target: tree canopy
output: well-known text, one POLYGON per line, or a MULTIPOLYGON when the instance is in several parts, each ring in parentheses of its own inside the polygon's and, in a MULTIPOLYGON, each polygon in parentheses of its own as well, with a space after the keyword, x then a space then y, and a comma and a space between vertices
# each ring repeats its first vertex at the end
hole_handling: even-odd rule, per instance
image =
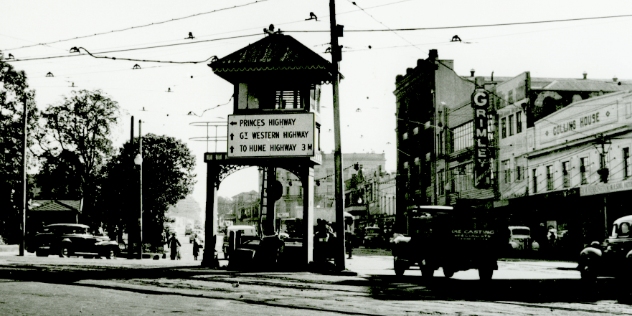
MULTIPOLYGON (((165 220, 165 214, 169 207, 185 197, 192 192, 195 181, 193 170, 195 166, 195 159, 186 145, 181 141, 173 137, 148 134, 142 137, 142 186, 143 208, 143 239, 145 243, 161 244, 160 238, 165 220)), ((139 171, 133 161, 139 150, 139 143, 131 144, 128 140, 111 160, 104 169, 103 188, 103 194, 101 204, 105 224, 109 227, 116 225, 120 228, 126 227, 128 232, 132 231, 136 228, 128 225, 137 223, 139 204, 139 171)))
MULTIPOLYGON (((0 209, 0 234, 9 242, 18 242, 21 237, 21 218, 20 214, 23 188, 22 179, 24 143, 24 126, 23 119, 25 104, 27 109, 27 142, 29 150, 34 142, 39 114, 34 100, 35 92, 29 88, 25 71, 17 71, 0 57, 0 209)), ((30 150, 27 154, 27 162, 33 164, 32 160, 28 157, 30 150)))
POLYGON ((38 139, 43 152, 40 156, 42 164, 40 174, 36 177, 43 197, 54 199, 84 199, 84 210, 85 220, 94 224, 99 222, 94 213, 96 200, 99 190, 97 183, 101 175, 101 170, 113 153, 112 138, 112 130, 119 119, 119 105, 100 90, 80 90, 71 92, 71 96, 65 96, 61 102, 48 106, 42 113, 43 120, 42 129, 38 139))

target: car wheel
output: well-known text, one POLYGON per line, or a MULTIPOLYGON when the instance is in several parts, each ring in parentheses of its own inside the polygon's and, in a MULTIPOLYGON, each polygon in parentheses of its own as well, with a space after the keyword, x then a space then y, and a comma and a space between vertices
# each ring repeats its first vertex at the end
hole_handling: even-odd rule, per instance
POLYGON ((581 278, 582 280, 592 282, 596 281, 597 277, 597 274, 593 268, 587 265, 585 266, 584 266, 580 272, 581 278))
POLYGON ((487 268, 480 268, 482 269, 478 269, 479 279, 482 280, 491 280, 493 275, 493 269, 487 268))
POLYGON ((454 275, 454 271, 452 269, 444 267, 443 269, 443 273, 446 278, 450 278, 454 275))
POLYGON ((62 245, 60 249, 60 257, 65 258, 69 257, 70 255, 70 249, 68 245, 62 245))
POLYGON ((114 248, 110 247, 111 248, 108 248, 105 254, 105 258, 108 259, 112 259, 116 258, 116 252, 114 248))
POLYGON ((36 252, 36 256, 39 257, 48 257, 48 253, 46 251, 37 249, 36 252))

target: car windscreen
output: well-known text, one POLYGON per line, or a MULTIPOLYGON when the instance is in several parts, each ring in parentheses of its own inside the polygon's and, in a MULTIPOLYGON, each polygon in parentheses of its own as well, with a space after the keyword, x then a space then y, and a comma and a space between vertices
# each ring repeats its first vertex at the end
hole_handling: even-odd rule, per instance
POLYGON ((518 228, 516 229, 512 229, 512 235, 521 235, 530 236, 530 231, 531 230, 522 228, 518 228))

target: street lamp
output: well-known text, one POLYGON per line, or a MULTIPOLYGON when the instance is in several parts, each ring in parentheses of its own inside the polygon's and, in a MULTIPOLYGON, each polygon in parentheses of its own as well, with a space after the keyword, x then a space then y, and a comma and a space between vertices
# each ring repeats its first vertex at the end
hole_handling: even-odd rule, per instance
POLYGON ((142 164, 143 160, 142 155, 142 140, 141 127, 143 121, 139 120, 139 153, 135 156, 134 161, 135 165, 139 166, 139 220, 138 224, 139 230, 138 239, 139 243, 138 248, 138 259, 142 259, 143 246, 142 229, 142 215, 143 211, 142 194, 142 164))

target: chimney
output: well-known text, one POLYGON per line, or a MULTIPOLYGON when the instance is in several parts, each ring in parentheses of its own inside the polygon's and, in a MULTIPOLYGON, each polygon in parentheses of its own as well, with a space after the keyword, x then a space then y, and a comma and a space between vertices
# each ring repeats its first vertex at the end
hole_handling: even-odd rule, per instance
POLYGON ((474 77, 475 73, 475 69, 472 68, 470 71, 471 77, 474 77))
POLYGON ((583 72, 583 79, 587 79, 587 72, 583 72))
POLYGON ((613 77, 613 81, 616 82, 618 81, 618 79, 615 75, 615 77, 613 77))
POLYGON ((430 51, 429 49, 429 54, 428 59, 431 61, 436 61, 434 60, 438 59, 438 53, 437 49, 431 49, 430 51))

